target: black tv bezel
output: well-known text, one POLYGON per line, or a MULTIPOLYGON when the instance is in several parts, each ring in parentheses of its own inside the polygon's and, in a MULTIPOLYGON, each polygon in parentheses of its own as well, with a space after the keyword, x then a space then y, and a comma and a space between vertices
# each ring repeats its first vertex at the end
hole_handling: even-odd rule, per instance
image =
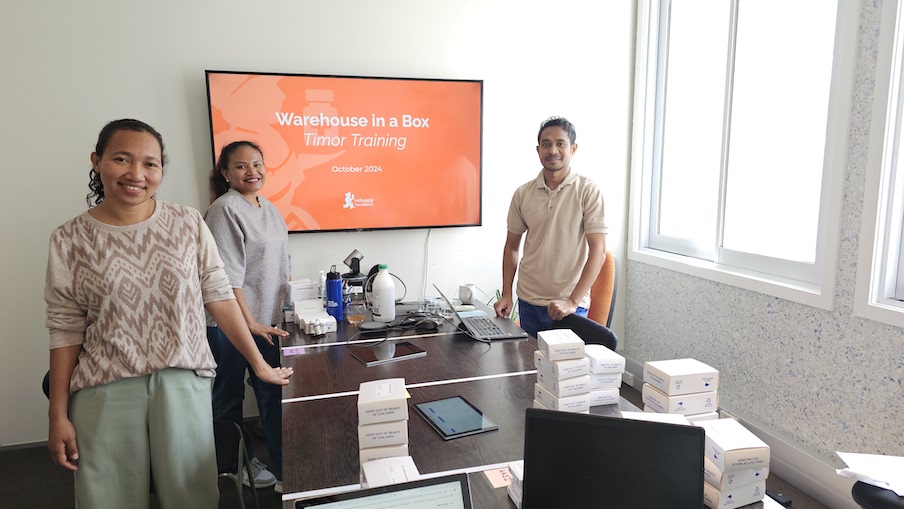
POLYGON ((430 82, 478 83, 480 88, 479 106, 480 110, 479 131, 478 182, 478 206, 477 223, 471 224, 417 225, 365 228, 320 229, 312 230, 288 230, 288 234, 305 234, 376 231, 412 230, 469 227, 482 227, 483 203, 482 199, 484 170, 483 161, 484 79, 435 78, 351 75, 329 74, 294 73, 270 71, 253 71, 221 70, 205 69, 205 90, 207 98, 207 108, 212 160, 211 168, 215 167, 217 154, 213 124, 213 114, 210 93, 210 74, 226 74, 295 77, 328 78, 430 82))

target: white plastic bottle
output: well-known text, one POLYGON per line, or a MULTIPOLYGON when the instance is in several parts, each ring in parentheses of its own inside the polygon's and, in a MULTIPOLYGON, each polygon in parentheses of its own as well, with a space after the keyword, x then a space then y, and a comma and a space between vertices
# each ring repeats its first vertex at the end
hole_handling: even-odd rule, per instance
POLYGON ((379 264, 379 270, 372 283, 373 294, 372 311, 374 321, 381 322, 392 322, 395 318, 395 284, 389 272, 387 264, 379 264))

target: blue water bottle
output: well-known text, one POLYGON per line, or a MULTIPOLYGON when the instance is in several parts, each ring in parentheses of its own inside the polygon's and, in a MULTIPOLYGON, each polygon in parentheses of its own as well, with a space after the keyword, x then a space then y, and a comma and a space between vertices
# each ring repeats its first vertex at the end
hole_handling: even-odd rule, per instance
POLYGON ((326 308, 328 313, 336 319, 337 323, 343 319, 343 307, 342 284, 341 276, 337 271, 334 264, 327 275, 326 286, 326 308))

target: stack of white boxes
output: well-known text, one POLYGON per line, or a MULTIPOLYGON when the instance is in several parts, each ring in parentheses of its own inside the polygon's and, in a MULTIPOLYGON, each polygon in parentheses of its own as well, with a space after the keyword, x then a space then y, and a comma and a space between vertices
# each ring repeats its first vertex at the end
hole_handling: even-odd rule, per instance
POLYGON ((538 343, 539 349, 534 356, 538 380, 534 387, 534 408, 580 413, 589 413, 590 404, 591 378, 589 374, 589 361, 585 356, 585 344, 573 331, 566 329, 556 329, 538 332, 538 343))
POLYGON ((521 504, 523 492, 523 480, 524 474, 523 469, 524 464, 523 460, 519 460, 508 464, 508 468, 510 473, 510 483, 507 487, 507 493, 517 509, 521 509, 521 504))
POLYGON ((717 419, 719 371, 700 361, 690 358, 648 362, 644 366, 644 384, 642 392, 642 398, 645 405, 644 410, 663 413, 672 413, 684 415, 692 423, 698 423, 702 421, 717 419))
POLYGON ((384 458, 409 456, 408 441, 408 415, 407 396, 404 378, 369 381, 360 384, 357 404, 358 412, 358 439, 360 460, 361 464, 384 458))
POLYGON ((766 488, 765 483, 769 472, 770 450, 766 444, 734 419, 727 418, 715 420, 709 420, 697 423, 706 432, 704 466, 704 504, 713 509, 728 509, 754 503, 764 498, 766 488))
POLYGON ((624 357, 602 345, 596 344, 585 345, 585 355, 588 360, 591 379, 590 406, 597 406, 615 404, 619 401, 621 384, 626 362, 624 357))

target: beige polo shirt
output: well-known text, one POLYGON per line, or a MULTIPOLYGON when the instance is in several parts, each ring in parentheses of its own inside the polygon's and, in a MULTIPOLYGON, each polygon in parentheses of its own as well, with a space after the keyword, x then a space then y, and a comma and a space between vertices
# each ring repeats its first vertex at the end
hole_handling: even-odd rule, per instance
MULTIPOLYGON (((604 217, 604 203, 602 194, 595 182, 572 171, 555 191, 546 186, 542 170, 537 178, 519 187, 515 192, 510 205, 507 221, 508 230, 516 234, 526 234, 522 256, 519 266, 516 296, 531 304, 545 306, 552 300, 568 297, 578 282, 589 252, 585 234, 608 232, 604 217)), ((581 300, 581 307, 588 307, 590 301, 589 292, 581 300)))

